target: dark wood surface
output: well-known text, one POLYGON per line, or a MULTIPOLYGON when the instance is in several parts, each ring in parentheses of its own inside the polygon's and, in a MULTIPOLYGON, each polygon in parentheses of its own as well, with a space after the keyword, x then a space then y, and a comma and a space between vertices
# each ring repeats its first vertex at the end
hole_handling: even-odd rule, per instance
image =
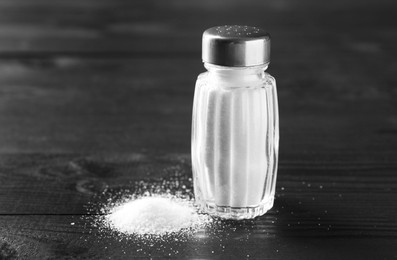
POLYGON ((170 1, 121 1, 99 0, 70 1, 50 0, 25 1, 21 0, 0 0, 0 259, 126 259, 141 258, 232 259, 252 258, 267 259, 395 259, 397 255, 397 79, 396 45, 397 41, 396 1, 278 1, 209 1, 174 0, 170 1), (205 28, 219 24, 246 24, 266 27, 273 36, 272 63, 268 71, 277 78, 280 110, 280 159, 275 206, 268 214, 255 220, 241 223, 228 223, 223 230, 198 240, 162 242, 161 249, 135 241, 120 241, 113 237, 101 237, 89 221, 88 205, 104 202, 100 195, 105 190, 129 189, 136 180, 166 177, 175 171, 190 176, 190 136, 191 110, 195 79, 203 69, 200 57, 201 33, 205 28))

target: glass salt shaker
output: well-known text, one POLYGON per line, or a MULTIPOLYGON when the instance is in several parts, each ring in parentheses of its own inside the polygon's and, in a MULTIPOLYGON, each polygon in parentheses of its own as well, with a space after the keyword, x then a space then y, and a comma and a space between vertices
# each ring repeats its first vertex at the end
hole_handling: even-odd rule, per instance
POLYGON ((201 210, 211 215, 227 219, 250 219, 264 214, 273 206, 278 160, 279 129, 277 96, 275 79, 265 71, 270 61, 270 35, 262 29, 255 27, 232 25, 234 26, 219 26, 208 29, 203 33, 202 46, 202 58, 205 67, 208 71, 199 75, 196 84, 194 99, 192 125, 192 162, 195 198, 201 210))

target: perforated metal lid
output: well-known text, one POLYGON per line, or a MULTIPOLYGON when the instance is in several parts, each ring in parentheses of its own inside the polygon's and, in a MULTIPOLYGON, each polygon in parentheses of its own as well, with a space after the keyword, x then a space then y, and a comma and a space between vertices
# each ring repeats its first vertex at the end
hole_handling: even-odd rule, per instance
POLYGON ((263 29, 256 27, 236 25, 225 25, 210 28, 204 31, 202 41, 202 60, 204 62, 216 65, 237 67, 252 66, 267 64, 270 62, 270 35, 263 29))

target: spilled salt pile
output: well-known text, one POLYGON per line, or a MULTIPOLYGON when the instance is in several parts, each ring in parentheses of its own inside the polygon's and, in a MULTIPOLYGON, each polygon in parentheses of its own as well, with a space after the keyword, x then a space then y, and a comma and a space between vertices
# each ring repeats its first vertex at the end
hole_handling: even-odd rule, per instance
POLYGON ((101 202, 88 203, 87 208, 88 214, 82 217, 90 228, 88 232, 95 233, 100 241, 111 241, 115 239, 121 242, 134 241, 133 246, 128 242, 128 250, 136 249, 136 253, 144 250, 149 256, 155 251, 176 254, 180 248, 176 247, 176 243, 183 243, 198 236, 212 231, 216 221, 206 214, 201 214, 194 205, 193 184, 192 179, 181 166, 166 168, 167 176, 159 179, 138 180, 128 184, 129 190, 117 187, 107 189, 96 199, 101 202), (173 246, 169 247, 171 241, 173 246))
POLYGON ((179 232, 190 232, 203 227, 210 222, 210 217, 197 213, 196 209, 190 201, 178 198, 174 198, 167 196, 150 196, 136 199, 132 199, 121 204, 113 207, 105 217, 105 221, 112 230, 128 235, 150 235, 161 236, 167 234, 179 232))

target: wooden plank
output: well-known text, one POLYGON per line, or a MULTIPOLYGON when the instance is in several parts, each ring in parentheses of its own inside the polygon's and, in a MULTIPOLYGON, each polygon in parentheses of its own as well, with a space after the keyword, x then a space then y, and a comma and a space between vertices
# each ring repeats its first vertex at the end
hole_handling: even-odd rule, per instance
MULTIPOLYGON (((397 253, 395 246, 397 240, 396 236, 386 237, 382 235, 351 235, 346 231, 326 231, 318 227, 309 228, 283 227, 284 221, 280 220, 273 224, 268 220, 264 220, 259 223, 223 224, 221 231, 217 230, 200 231, 197 235, 185 240, 177 241, 173 238, 157 241, 133 240, 125 241, 116 236, 93 229, 90 223, 77 216, 0 216, 0 229, 1 233, 0 244, 0 257, 8 259, 21 258, 39 259, 48 258, 56 259, 63 258, 92 259, 104 258, 121 259, 130 259, 136 257, 146 258, 150 256, 154 258, 172 257, 193 258, 224 258, 233 259, 250 258, 273 259, 346 259, 364 258, 369 259, 392 259, 397 253), (282 230, 288 231, 288 236, 282 230)), ((349 230, 350 226, 345 226, 345 230, 349 230)))
POLYGON ((396 35, 394 14, 395 2, 386 0, 374 2, 364 1, 333 1, 323 5, 307 0, 298 5, 292 1, 279 2, 275 1, 240 1, 230 0, 217 5, 210 1, 174 1, 170 4, 159 1, 96 1, 88 0, 66 3, 62 1, 41 0, 33 2, 2 0, 0 4, 0 53, 17 55, 21 52, 54 52, 71 53, 92 52, 99 55, 104 52, 117 53, 126 52, 132 55, 162 55, 166 54, 199 56, 202 30, 220 24, 249 24, 267 27, 274 37, 274 53, 289 51, 296 56, 298 47, 300 52, 323 54, 336 51, 345 52, 352 51, 376 53, 380 51, 394 52, 394 39, 396 35))
POLYGON ((199 62, 176 61, 170 67, 171 60, 103 60, 86 62, 80 59, 59 58, 59 59, 24 61, 12 61, 4 63, 1 67, 1 87, 0 116, 2 152, 10 153, 17 152, 58 152, 93 151, 125 151, 135 149, 166 147, 171 151, 182 146, 187 147, 187 143, 190 138, 190 121, 192 97, 196 74, 192 69, 201 70, 199 62), (178 68, 188 67, 189 71, 185 74, 178 72, 178 68), (100 148, 104 142, 112 145, 100 148))
MULTIPOLYGON (((397 215, 396 203, 397 180, 395 174, 397 164, 342 164, 332 163, 318 166, 308 163, 290 162, 283 160, 280 165, 275 206, 269 213, 254 222, 257 227, 281 236, 313 236, 313 230, 324 233, 315 233, 316 236, 374 236, 397 237, 397 221, 393 216, 397 215)), ((133 192, 134 181, 168 179, 176 174, 180 176, 191 176, 190 154, 158 155, 131 153, 130 154, 86 156, 79 155, 2 155, 0 163, 0 180, 2 187, 0 194, 0 215, 81 215, 92 214, 99 211, 100 207, 109 198, 123 191, 129 193, 133 192)))
MULTIPOLYGON (((203 69, 199 61, 184 59, 84 59, 60 56, 43 59, 12 59, 0 61, 0 153, 77 153, 125 153, 142 150, 187 153, 190 149, 190 135, 191 111, 195 79, 203 69)), ((392 162, 395 155, 397 122, 394 118, 397 111, 395 101, 397 94, 392 87, 394 80, 390 74, 394 65, 373 68, 381 76, 374 78, 372 73, 367 73, 367 66, 353 67, 359 60, 355 57, 346 57, 337 62, 353 69, 347 73, 341 73, 337 65, 329 67, 328 62, 308 61, 300 67, 291 62, 276 61, 273 67, 278 81, 281 130, 281 156, 297 157, 310 161, 313 155, 318 154, 335 156, 341 160, 350 153, 361 153, 355 157, 356 161, 371 160, 378 162, 392 162)))

